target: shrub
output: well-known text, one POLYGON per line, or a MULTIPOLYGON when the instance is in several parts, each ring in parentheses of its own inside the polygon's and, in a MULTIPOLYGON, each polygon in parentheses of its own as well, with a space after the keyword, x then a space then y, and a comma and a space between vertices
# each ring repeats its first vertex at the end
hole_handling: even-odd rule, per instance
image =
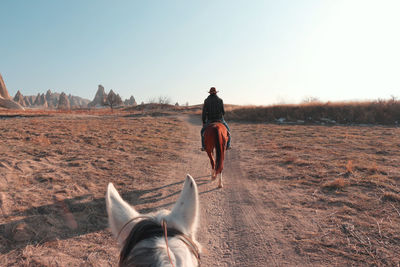
POLYGON ((287 122, 294 122, 303 121, 306 123, 317 123, 321 122, 330 123, 350 124, 354 123, 359 124, 367 124, 398 125, 400 122, 400 101, 393 98, 389 100, 380 100, 369 102, 356 102, 334 103, 329 102, 325 103, 314 102, 297 105, 276 105, 264 107, 250 106, 235 108, 226 112, 225 119, 230 120, 256 122, 275 122, 282 118, 287 122))
POLYGON ((335 180, 327 182, 321 186, 323 187, 321 188, 332 190, 340 190, 344 188, 345 188, 348 184, 349 183, 342 178, 336 178, 335 180))

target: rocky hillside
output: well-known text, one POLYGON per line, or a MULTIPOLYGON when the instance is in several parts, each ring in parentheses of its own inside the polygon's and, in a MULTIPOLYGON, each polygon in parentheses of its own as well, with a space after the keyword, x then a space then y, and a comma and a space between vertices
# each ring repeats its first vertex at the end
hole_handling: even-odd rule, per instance
POLYGON ((115 106, 123 106, 121 105, 130 106, 136 106, 137 104, 134 97, 132 96, 124 101, 123 102, 119 94, 117 94, 111 90, 108 94, 105 92, 105 88, 101 85, 98 85, 98 89, 93 100, 88 105, 89 108, 94 107, 115 106))
POLYGON ((132 96, 124 101, 122 101, 120 95, 113 92, 113 89, 107 94, 103 86, 99 85, 93 101, 69 94, 53 92, 49 90, 45 93, 39 93, 36 95, 31 95, 25 96, 18 90, 13 99, 10 96, 1 75, 0 73, 0 108, 17 109, 24 109, 24 107, 33 108, 64 109, 91 108, 111 106, 109 107, 128 106, 137 106, 136 99, 132 96))
POLYGON ((85 108, 88 106, 89 100, 76 96, 70 95, 72 94, 67 95, 63 92, 62 94, 55 92, 54 93, 50 90, 48 90, 45 95, 44 93, 41 94, 39 93, 35 96, 23 96, 19 90, 14 97, 14 101, 18 103, 23 107, 40 108, 44 108, 57 109, 59 108, 64 109, 68 109, 85 108))

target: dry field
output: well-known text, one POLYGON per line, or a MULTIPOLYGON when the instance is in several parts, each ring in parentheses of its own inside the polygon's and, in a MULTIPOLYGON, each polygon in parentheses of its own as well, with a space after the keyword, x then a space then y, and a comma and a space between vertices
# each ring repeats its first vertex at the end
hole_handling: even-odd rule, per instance
POLYGON ((334 124, 342 124, 347 125, 356 124, 385 125, 398 126, 400 122, 400 101, 394 98, 387 100, 381 100, 362 102, 309 102, 301 104, 287 104, 267 106, 232 106, 227 108, 227 113, 225 117, 228 120, 255 122, 276 122, 283 119, 287 122, 302 124, 319 124, 323 123, 334 124))
POLYGON ((0 266, 117 266, 118 248, 107 228, 104 195, 108 182, 113 182, 126 200, 145 212, 167 207, 177 198, 185 173, 190 172, 197 180, 201 196, 201 226, 199 239, 204 249, 202 266, 341 266, 345 265, 398 266, 400 261, 400 128, 390 127, 318 126, 230 123, 233 134, 233 149, 228 151, 225 174, 225 188, 216 191, 216 184, 207 183, 208 161, 205 153, 199 151, 200 116, 145 116, 121 112, 111 113, 43 113, 29 117, 12 117, 0 118, 0 266))
POLYGON ((248 182, 253 184, 258 197, 264 201, 265 208, 276 212, 272 217, 277 228, 290 242, 296 252, 313 265, 340 266, 366 265, 379 266, 399 266, 400 262, 400 128, 382 127, 367 127, 287 126, 268 124, 231 124, 236 137, 234 144, 239 147, 242 169, 248 173, 248 182))
MULTIPOLYGON (((155 206, 148 206, 164 196, 154 194, 154 187, 170 183, 173 179, 165 181, 169 169, 174 167, 179 151, 183 145, 184 135, 182 122, 172 118, 132 117, 125 117, 121 115, 103 116, 58 114, 53 116, 22 118, 14 118, 0 119, 0 195, 1 199, 0 222, 0 266, 56 266, 95 266, 116 264, 118 256, 116 244, 106 228, 107 224, 104 198, 107 182, 112 182, 121 190, 128 201, 134 199, 142 210, 149 210, 155 206)), ((176 177, 178 182, 184 177, 176 177)))

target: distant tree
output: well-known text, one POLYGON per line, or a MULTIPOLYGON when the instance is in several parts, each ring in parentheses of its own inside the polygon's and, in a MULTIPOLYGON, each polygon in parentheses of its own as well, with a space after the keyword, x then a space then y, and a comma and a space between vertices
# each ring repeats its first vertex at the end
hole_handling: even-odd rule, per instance
POLYGON ((179 106, 179 103, 177 102, 176 101, 175 106, 179 106))
POLYGON ((150 104, 156 104, 157 102, 156 98, 154 97, 150 97, 152 98, 149 98, 147 102, 150 104))
POLYGON ((167 96, 159 96, 158 99, 158 104, 165 104, 169 105, 171 103, 171 99, 167 96))
POLYGON ((120 96, 119 95, 114 93, 111 89, 107 97, 106 101, 106 105, 110 106, 113 111, 113 108, 122 104, 122 100, 120 96))
POLYGON ((303 103, 320 103, 321 101, 316 97, 315 97, 308 96, 304 98, 302 102, 303 103))

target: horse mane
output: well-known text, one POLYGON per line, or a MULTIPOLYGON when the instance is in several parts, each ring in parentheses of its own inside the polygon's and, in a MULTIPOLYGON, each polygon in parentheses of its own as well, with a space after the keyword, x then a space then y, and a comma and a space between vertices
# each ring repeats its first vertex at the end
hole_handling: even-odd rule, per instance
POLYGON ((119 266, 135 266, 139 267, 150 266, 156 267, 161 266, 183 266, 192 267, 200 265, 200 247, 195 238, 196 229, 198 225, 199 197, 197 186, 195 180, 188 174, 184 182, 182 190, 179 197, 171 211, 163 210, 156 213, 146 214, 141 214, 133 207, 123 200, 118 192, 112 183, 108 184, 106 195, 106 203, 109 225, 114 236, 122 245, 120 252, 119 266))
MULTIPOLYGON (((163 262, 159 262, 159 249, 155 245, 157 238, 161 238, 165 235, 161 225, 152 219, 146 219, 137 223, 133 228, 127 238, 121 251, 120 256, 119 266, 132 266, 136 267, 147 266, 161 266, 163 262), (146 239, 146 246, 140 246, 136 247, 137 244, 146 239)), ((168 237, 172 237, 180 235, 183 235, 183 233, 173 228, 167 228, 168 237)))

